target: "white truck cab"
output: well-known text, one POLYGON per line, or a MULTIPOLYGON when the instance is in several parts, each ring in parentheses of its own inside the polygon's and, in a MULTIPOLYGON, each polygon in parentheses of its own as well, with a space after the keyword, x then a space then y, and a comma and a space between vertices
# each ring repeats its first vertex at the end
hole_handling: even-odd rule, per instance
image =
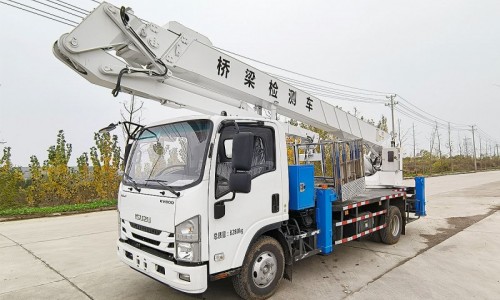
POLYGON ((280 227, 281 222, 288 219, 287 202, 282 200, 288 198, 288 175, 285 138, 281 124, 275 120, 216 116, 196 116, 176 119, 149 125, 138 134, 131 149, 120 190, 118 203, 120 238, 118 242, 118 252, 121 260, 133 268, 184 292, 199 293, 207 289, 207 274, 214 274, 241 267, 249 245, 263 228, 280 227), (252 133, 254 141, 251 166, 248 173, 251 177, 251 193, 237 193, 233 200, 224 202, 225 214, 217 219, 214 210, 218 202, 231 199, 232 195, 229 189, 229 177, 232 171, 232 157, 233 137, 237 131, 252 133))

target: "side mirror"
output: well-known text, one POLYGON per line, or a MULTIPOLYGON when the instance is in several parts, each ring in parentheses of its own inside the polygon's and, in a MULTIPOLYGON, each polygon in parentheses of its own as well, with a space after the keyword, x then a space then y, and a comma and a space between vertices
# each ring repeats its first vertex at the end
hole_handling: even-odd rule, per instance
POLYGON ((247 172, 251 170, 254 145, 254 134, 249 132, 239 132, 234 135, 232 143, 232 167, 234 171, 230 174, 229 181, 229 188, 232 193, 249 193, 251 189, 251 175, 247 172))
POLYGON ((103 133, 108 133, 112 131, 117 128, 118 123, 116 124, 112 123, 107 126, 99 130, 98 132, 102 134, 103 133))
POLYGON ((239 132, 234 135, 232 142, 232 167, 233 171, 229 177, 229 189, 233 194, 231 198, 218 201, 214 205, 214 218, 217 219, 224 217, 225 213, 225 202, 234 201, 236 193, 249 193, 251 190, 251 177, 250 173, 253 155, 254 141, 254 134, 247 132, 239 132))
POLYGON ((216 202, 214 206, 214 219, 219 219, 225 216, 225 206, 224 202, 216 202))
POLYGON ((231 173, 229 179, 229 190, 234 193, 249 193, 251 190, 251 176, 249 173, 245 172, 243 173, 231 173))
POLYGON ((254 134, 249 132, 239 132, 234 135, 232 145, 232 168, 237 171, 250 171, 252 161, 254 145, 254 134))

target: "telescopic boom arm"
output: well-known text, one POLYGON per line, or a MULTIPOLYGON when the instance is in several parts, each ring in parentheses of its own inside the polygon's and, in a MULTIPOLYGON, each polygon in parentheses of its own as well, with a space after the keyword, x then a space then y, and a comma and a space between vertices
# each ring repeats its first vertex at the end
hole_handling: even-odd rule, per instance
POLYGON ((240 115, 255 115, 248 103, 271 111, 273 116, 279 114, 330 132, 341 138, 350 139, 361 138, 371 146, 380 149, 384 143, 387 133, 370 124, 347 113, 342 110, 231 56, 214 47, 208 38, 173 21, 162 27, 137 18, 130 9, 118 8, 104 1, 71 32, 62 36, 54 45, 54 55, 92 83, 112 89, 115 96, 121 91, 158 101, 170 107, 185 108, 204 113, 213 113, 215 104, 219 112, 223 110, 240 115))

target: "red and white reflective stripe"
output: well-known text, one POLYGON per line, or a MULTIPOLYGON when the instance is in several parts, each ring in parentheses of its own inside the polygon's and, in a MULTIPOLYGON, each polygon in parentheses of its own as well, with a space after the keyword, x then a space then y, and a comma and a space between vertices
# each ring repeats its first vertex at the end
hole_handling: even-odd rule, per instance
POLYGON ((370 202, 369 200, 364 200, 366 201, 363 201, 356 203, 348 205, 343 207, 343 210, 345 210, 357 207, 363 206, 371 203, 370 202))
POLYGON ((362 220, 375 216, 382 215, 380 214, 384 214, 388 211, 387 210, 383 210, 378 212, 368 214, 355 218, 339 222, 338 221, 335 225, 336 227, 348 224, 362 220))
POLYGON ((367 230, 356 235, 340 240, 335 241, 335 245, 336 245, 348 242, 359 238, 366 235, 374 232, 381 229, 386 227, 386 224, 383 224, 383 225, 367 230))
POLYGON ((380 200, 384 200, 391 199, 399 197, 404 197, 406 193, 396 193, 398 194, 393 194, 386 196, 381 197, 380 200))
MULTIPOLYGON (((349 205, 343 207, 343 211, 354 208, 366 205, 372 203, 370 200, 366 200, 364 201, 358 202, 353 204, 349 204, 349 205)), ((402 193, 393 194, 386 196, 384 196, 379 199, 379 201, 382 200, 392 199, 394 198, 407 196, 405 192, 402 193)), ((377 200, 373 200, 371 201, 375 201, 377 200)))

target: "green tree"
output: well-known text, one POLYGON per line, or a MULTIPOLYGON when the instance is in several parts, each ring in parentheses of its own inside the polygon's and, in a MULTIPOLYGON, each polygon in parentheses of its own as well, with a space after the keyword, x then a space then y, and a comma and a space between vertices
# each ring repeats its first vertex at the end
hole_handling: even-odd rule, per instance
POLYGON ((77 158, 77 172, 75 176, 76 177, 75 186, 76 191, 75 194, 75 201, 82 202, 87 201, 91 199, 95 199, 97 196, 96 190, 94 186, 91 171, 90 173, 89 157, 87 152, 85 152, 77 158))
POLYGON ((387 119, 383 114, 381 117, 381 120, 378 122, 376 127, 384 131, 388 132, 388 128, 387 119))
POLYGON ((56 145, 50 146, 48 150, 48 158, 44 163, 43 169, 46 175, 43 186, 43 190, 46 194, 46 204, 52 205, 72 202, 74 194, 73 182, 74 177, 68 165, 72 151, 72 145, 66 142, 66 141, 63 129, 58 131, 56 145))
POLYGON ((31 176, 30 180, 31 182, 27 190, 27 201, 30 206, 39 206, 40 202, 45 199, 44 190, 44 180, 42 168, 37 157, 33 155, 30 157, 30 161, 29 168, 31 176))
POLYGON ((116 197, 120 180, 119 172, 121 160, 120 155, 120 148, 118 145, 118 140, 116 135, 111 136, 109 133, 95 133, 94 138, 96 146, 91 148, 90 153, 90 157, 93 167, 92 174, 93 172, 93 186, 95 189, 97 197, 107 199, 116 197))
POLYGON ((11 157, 11 148, 6 146, 3 150, 3 154, 0 160, 0 209, 17 207, 23 205, 24 199, 24 180, 22 172, 20 168, 12 166, 11 157))

